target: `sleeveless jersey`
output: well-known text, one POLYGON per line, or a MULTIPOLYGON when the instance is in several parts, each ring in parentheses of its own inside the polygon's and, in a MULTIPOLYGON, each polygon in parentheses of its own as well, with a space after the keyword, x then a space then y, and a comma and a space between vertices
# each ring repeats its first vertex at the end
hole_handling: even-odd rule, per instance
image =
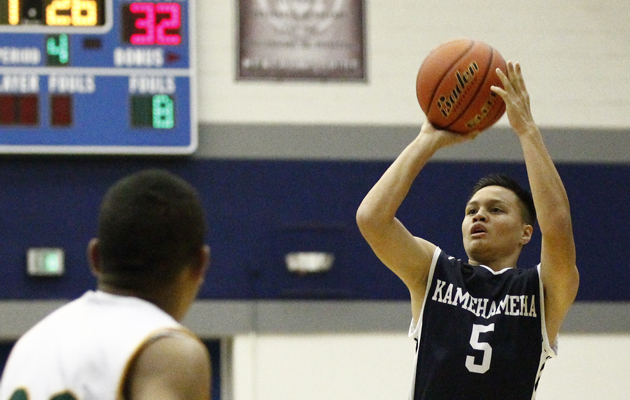
POLYGON ((542 285, 539 275, 539 267, 527 269, 509 268, 496 272, 485 266, 473 266, 448 256, 438 248, 435 252, 430 270, 427 289, 418 325, 413 322, 409 334, 417 339, 417 357, 411 396, 412 400, 534 400, 539 379, 546 360, 556 354, 549 344, 544 321, 544 303, 542 285))
POLYGON ((166 335, 179 334, 193 335, 169 315, 153 304, 138 298, 114 295, 99 291, 88 291, 81 297, 56 310, 37 324, 19 339, 11 352, 4 371, 0 388, 0 400, 113 400, 122 399, 122 387, 130 362, 141 348, 150 341, 166 335))

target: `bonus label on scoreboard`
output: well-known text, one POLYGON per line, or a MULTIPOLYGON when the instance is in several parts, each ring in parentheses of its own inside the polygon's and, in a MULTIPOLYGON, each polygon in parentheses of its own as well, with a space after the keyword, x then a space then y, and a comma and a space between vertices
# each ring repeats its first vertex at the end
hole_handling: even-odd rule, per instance
POLYGON ((194 5, 192 0, 0 0, 0 153, 135 154, 190 154, 197 148, 197 136, 194 47, 193 39, 194 5))

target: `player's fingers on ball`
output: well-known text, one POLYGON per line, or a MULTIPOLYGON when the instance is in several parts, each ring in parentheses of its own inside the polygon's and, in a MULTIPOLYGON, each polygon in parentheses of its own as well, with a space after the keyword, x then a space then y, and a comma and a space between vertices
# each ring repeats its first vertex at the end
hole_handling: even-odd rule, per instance
POLYGON ((505 72, 499 68, 496 68, 496 73, 499 78, 505 87, 508 83, 509 85, 509 79, 505 72))
POLYGON ((506 91, 502 88, 498 86, 491 86, 491 90, 498 95, 505 99, 505 98, 507 95, 506 91))
POLYGON ((495 72, 500 79, 506 78, 506 74, 499 68, 497 67, 495 70, 495 72))
POLYGON ((497 68, 496 71, 497 76, 498 76, 502 83, 505 89, 504 91, 508 90, 508 89, 511 85, 511 83, 509 79, 503 71, 499 68, 497 68))

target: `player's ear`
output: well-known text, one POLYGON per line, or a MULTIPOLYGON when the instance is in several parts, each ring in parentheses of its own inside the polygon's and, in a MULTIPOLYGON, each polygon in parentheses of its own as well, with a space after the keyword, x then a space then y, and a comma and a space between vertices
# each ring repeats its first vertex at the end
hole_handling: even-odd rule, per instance
POLYGON ((90 266, 92 273, 95 277, 99 277, 101 273, 100 250, 100 243, 97 238, 93 238, 88 242, 87 252, 87 256, 90 266))
POLYGON ((525 245, 530 242, 533 234, 534 229, 532 225, 528 224, 524 224, 523 230, 521 238, 522 245, 525 245))

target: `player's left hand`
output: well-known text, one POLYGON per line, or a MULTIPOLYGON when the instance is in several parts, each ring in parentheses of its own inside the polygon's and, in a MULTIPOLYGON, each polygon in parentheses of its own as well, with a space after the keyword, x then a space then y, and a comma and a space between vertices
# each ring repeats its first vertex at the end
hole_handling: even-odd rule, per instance
POLYGON ((507 61, 507 76, 497 67, 496 74, 502 82, 504 89, 497 86, 492 86, 492 91, 501 96, 506 105, 506 111, 510 125, 518 135, 528 132, 532 128, 536 127, 531 111, 529 95, 527 91, 521 70, 520 64, 507 61))

